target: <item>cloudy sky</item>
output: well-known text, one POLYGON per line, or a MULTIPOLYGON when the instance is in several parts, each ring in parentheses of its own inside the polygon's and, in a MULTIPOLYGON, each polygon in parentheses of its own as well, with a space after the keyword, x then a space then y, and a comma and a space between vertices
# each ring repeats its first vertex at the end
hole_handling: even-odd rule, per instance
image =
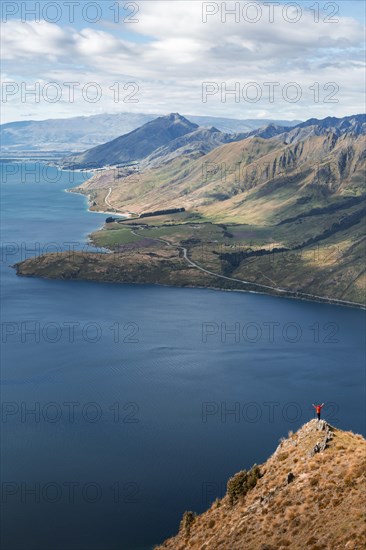
POLYGON ((130 2, 104 0, 99 2, 77 1, 7 2, 2 1, 2 122, 120 112, 168 113, 175 112, 241 118, 303 119, 312 117, 339 116, 364 112, 364 32, 365 14, 363 1, 318 2, 311 1, 285 2, 204 2, 200 0, 166 1, 155 0, 130 2))

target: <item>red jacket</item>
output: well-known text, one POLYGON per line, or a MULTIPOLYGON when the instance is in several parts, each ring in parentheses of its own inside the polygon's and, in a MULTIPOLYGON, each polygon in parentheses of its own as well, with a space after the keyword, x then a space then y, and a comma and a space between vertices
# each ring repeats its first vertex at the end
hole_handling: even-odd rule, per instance
POLYGON ((314 405, 313 403, 313 406, 316 410, 317 414, 320 414, 321 413, 321 409, 324 407, 324 403, 321 405, 314 405))

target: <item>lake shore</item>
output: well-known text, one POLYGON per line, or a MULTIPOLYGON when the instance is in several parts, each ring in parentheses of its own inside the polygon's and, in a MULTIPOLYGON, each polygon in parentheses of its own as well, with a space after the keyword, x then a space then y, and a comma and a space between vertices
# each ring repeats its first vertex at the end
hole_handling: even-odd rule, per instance
MULTIPOLYGON (((281 279, 281 286, 269 283, 274 281, 266 275, 259 280, 256 271, 247 277, 228 276, 217 270, 203 266, 197 260, 195 247, 184 246, 179 242, 171 242, 165 238, 156 238, 149 236, 151 228, 165 226, 160 218, 156 227, 152 219, 152 225, 145 227, 146 237, 135 231, 147 221, 135 219, 133 223, 128 224, 134 214, 130 212, 120 212, 112 210, 92 210, 94 205, 89 192, 80 192, 79 188, 64 190, 67 192, 82 195, 88 199, 86 209, 90 212, 104 214, 110 217, 121 217, 119 223, 104 225, 95 232, 89 235, 90 242, 97 247, 108 251, 108 253, 67 253, 47 254, 39 258, 31 258, 13 265, 18 275, 23 276, 67 280, 81 280, 122 284, 148 284, 168 286, 255 293, 355 308, 365 308, 365 304, 357 301, 342 299, 335 296, 324 296, 319 292, 309 292, 302 288, 293 288, 281 279), (124 244, 109 243, 100 238, 115 236, 106 227, 117 228, 116 232, 123 231, 131 233, 124 244)), ((111 188, 104 199, 107 205, 111 188)), ((176 228, 181 232, 181 228, 177 222, 176 228)), ((189 228, 189 224, 185 223, 183 229, 189 228)))
POLYGON ((201 272, 192 267, 188 266, 178 258, 170 255, 156 259, 148 252, 144 254, 140 251, 136 255, 130 254, 126 256, 116 254, 113 250, 108 253, 98 253, 70 252, 47 254, 37 258, 31 258, 18 263, 13 266, 18 276, 31 277, 38 277, 51 280, 84 281, 99 283, 149 285, 154 285, 181 288, 192 288, 266 295, 283 298, 361 309, 366 309, 364 304, 305 294, 300 292, 266 288, 258 290, 258 285, 249 282, 245 283, 245 288, 238 282, 220 279, 220 277, 201 272))

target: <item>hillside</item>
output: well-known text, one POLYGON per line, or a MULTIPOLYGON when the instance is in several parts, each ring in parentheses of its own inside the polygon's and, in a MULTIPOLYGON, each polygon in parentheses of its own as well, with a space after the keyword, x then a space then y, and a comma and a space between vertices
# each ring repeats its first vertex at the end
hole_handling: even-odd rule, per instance
POLYGON ((253 468, 248 472, 239 472, 228 481, 226 495, 221 500, 217 499, 208 511, 198 516, 191 512, 186 512, 183 517, 178 534, 161 545, 155 550, 288 550, 306 549, 313 550, 361 550, 366 544, 365 518, 366 519, 365 503, 366 441, 362 436, 336 429, 323 421, 312 420, 286 439, 282 440, 274 453, 265 463, 253 468))
POLYGON ((221 132, 216 127, 204 128, 199 128, 189 133, 175 139, 163 146, 156 149, 139 163, 139 170, 150 169, 155 168, 168 163, 181 156, 192 158, 200 158, 223 144, 241 140, 247 135, 245 134, 230 134, 221 132))
POLYGON ((142 159, 158 148, 177 138, 196 130, 198 126, 175 112, 167 116, 159 117, 149 122, 127 134, 121 136, 111 141, 88 150, 80 154, 65 158, 63 165, 68 168, 91 168, 102 167, 106 165, 114 165, 137 161, 142 159))
MULTIPOLYGON (((366 162, 365 147, 365 124, 354 125, 351 132, 348 125, 342 125, 337 118, 337 124, 332 128, 321 122, 276 135, 267 139, 253 136, 224 144, 206 152, 201 148, 196 156, 189 154, 177 139, 174 154, 167 148, 165 152, 165 162, 155 167, 154 163, 156 151, 141 163, 138 175, 134 173, 129 177, 123 177, 115 170, 99 173, 76 190, 87 194, 92 190, 97 209, 103 204, 106 191, 111 188, 109 201, 116 210, 138 212, 180 206, 198 211, 202 215, 218 222, 233 222, 267 224, 280 221, 315 206, 326 205, 340 196, 362 194, 366 162), (299 132, 305 132, 300 140, 299 132)), ((207 149, 214 147, 206 137, 207 149)), ((220 142, 217 137, 214 145, 220 142)), ((188 136, 196 135, 198 131, 188 136)))

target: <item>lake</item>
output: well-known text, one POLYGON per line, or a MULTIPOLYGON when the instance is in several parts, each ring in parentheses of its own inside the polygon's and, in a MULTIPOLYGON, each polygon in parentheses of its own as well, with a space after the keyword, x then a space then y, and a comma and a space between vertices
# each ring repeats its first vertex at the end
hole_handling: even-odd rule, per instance
POLYGON ((324 418, 338 427, 365 434, 364 407, 365 312, 361 310, 247 293, 151 286, 98 284, 19 278, 9 265, 40 252, 84 247, 89 233, 102 225, 107 215, 88 212, 86 197, 63 192, 86 179, 86 174, 62 172, 42 164, 2 164, 2 280, 1 457, 2 491, 1 548, 10 550, 147 550, 176 532, 184 510, 204 511, 214 499, 224 493, 227 479, 235 472, 265 460, 275 449, 280 438, 315 416, 311 404, 325 401, 324 418))

